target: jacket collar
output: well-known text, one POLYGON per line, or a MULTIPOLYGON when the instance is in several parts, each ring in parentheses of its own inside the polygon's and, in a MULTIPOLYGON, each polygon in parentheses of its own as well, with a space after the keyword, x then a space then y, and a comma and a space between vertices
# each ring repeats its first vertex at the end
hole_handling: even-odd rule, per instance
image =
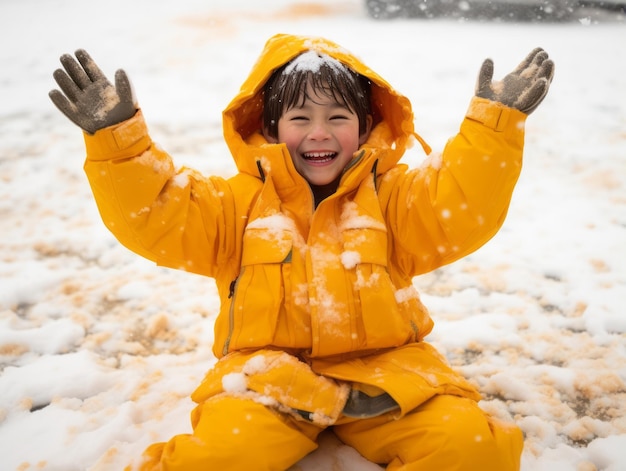
MULTIPOLYGON (((246 145, 241 148, 239 160, 246 163, 245 172, 253 175, 264 181, 270 177, 281 200, 299 191, 307 185, 306 181, 297 171, 285 144, 269 144, 261 134, 257 132, 247 140, 246 145)), ((370 145, 366 143, 355 154, 344 170, 337 193, 341 193, 356 188, 361 181, 371 172, 380 174, 379 162, 386 159, 390 150, 370 145)))

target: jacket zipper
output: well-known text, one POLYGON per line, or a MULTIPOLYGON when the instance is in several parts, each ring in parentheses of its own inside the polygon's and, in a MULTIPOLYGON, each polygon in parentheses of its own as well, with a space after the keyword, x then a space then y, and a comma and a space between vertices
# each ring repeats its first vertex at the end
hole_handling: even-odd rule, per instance
POLYGON ((238 277, 231 282, 229 293, 229 298, 231 298, 231 303, 229 309, 229 327, 228 334, 225 341, 222 351, 223 355, 227 355, 234 330, 234 311, 236 296, 237 288, 242 275, 246 267, 242 267, 238 277))

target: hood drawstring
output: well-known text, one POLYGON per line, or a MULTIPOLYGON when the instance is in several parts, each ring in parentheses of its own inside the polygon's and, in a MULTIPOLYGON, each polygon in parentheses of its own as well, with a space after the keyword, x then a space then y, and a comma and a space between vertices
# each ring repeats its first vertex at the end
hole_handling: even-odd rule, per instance
POLYGON ((261 161, 259 160, 256 161, 257 169, 258 167, 260 177, 263 183, 265 183, 265 173, 261 164, 261 161))
POLYGON ((420 144, 426 154, 426 155, 430 155, 432 151, 431 147, 427 144, 425 140, 418 134, 416 132, 412 132, 412 134, 420 144))

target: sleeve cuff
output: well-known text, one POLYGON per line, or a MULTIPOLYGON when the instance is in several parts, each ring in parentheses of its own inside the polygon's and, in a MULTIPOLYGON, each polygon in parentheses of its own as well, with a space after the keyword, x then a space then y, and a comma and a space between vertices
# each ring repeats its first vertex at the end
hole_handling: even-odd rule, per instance
POLYGON ((136 114, 131 118, 121 123, 99 130, 94 134, 83 133, 87 154, 87 160, 99 161, 137 156, 149 148, 152 143, 148 133, 147 127, 141 110, 138 110, 136 114))
POLYGON ((527 115, 516 109, 507 106, 501 103, 478 97, 473 97, 470 103, 468 110, 466 114, 466 118, 480 123, 498 132, 504 132, 511 126, 515 126, 515 129, 522 131, 527 115))

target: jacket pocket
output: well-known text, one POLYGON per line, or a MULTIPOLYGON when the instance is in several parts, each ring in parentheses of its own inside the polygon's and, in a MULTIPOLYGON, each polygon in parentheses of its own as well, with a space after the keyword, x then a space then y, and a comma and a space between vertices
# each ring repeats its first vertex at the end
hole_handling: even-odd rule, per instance
POLYGON ((274 338, 279 315, 289 294, 290 258, 293 242, 292 234, 288 231, 263 229, 251 227, 244 232, 241 270, 233 289, 229 315, 229 333, 226 350, 230 351, 248 348, 256 348, 272 345, 274 338))
POLYGON ((410 313, 399 304, 396 295, 397 289, 394 285, 388 270, 387 231, 374 227, 358 228, 346 230, 343 235, 344 245, 344 264, 347 280, 351 285, 357 319, 357 334, 359 338, 359 349, 383 348, 400 345, 415 339, 415 330, 412 325, 410 313))

